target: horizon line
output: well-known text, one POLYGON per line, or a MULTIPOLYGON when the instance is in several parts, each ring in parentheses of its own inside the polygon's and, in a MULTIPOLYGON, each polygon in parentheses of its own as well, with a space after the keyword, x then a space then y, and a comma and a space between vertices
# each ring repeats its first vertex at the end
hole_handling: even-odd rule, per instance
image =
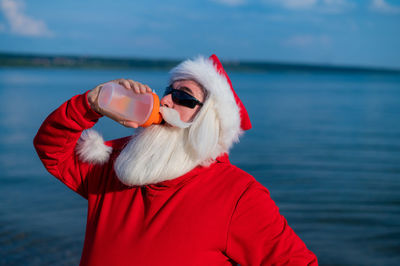
MULTIPOLYGON (((85 68, 139 68, 162 69, 169 69, 175 66, 185 59, 150 58, 138 57, 107 56, 85 55, 78 55, 31 53, 0 52, 0 66, 21 66, 44 67, 62 67, 85 68)), ((229 60, 221 60, 225 68, 235 71, 255 71, 259 72, 272 71, 294 71, 298 72, 305 71, 332 72, 364 72, 375 73, 400 74, 400 69, 395 68, 367 66, 345 65, 291 62, 275 61, 229 60)))

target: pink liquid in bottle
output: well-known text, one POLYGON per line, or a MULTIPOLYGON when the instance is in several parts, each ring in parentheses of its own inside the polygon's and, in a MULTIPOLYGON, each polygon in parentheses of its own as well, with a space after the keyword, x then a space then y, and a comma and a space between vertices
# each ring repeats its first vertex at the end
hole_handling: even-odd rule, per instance
POLYGON ((154 104, 154 98, 151 93, 137 94, 131 90, 128 90, 122 86, 114 82, 104 84, 99 94, 98 103, 101 108, 109 112, 116 114, 121 117, 127 120, 136 122, 140 125, 145 123, 149 118, 153 110, 154 104))

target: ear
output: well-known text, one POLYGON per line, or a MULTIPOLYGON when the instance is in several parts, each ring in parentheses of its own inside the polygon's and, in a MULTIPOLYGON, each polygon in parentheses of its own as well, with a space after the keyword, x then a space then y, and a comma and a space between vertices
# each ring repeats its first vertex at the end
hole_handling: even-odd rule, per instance
POLYGON ((210 159, 210 157, 214 157, 218 156, 214 154, 218 144, 219 135, 220 131, 219 125, 216 113, 210 106, 210 104, 203 106, 203 107, 195 121, 189 129, 188 140, 190 146, 193 151, 197 155, 199 159, 204 160, 210 159))

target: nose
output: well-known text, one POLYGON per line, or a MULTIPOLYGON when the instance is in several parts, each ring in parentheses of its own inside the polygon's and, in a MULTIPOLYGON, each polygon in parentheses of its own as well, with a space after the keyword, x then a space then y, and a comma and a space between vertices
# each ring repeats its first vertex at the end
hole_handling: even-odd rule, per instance
POLYGON ((171 108, 173 107, 173 103, 171 94, 167 94, 169 95, 166 95, 162 98, 160 102, 162 106, 169 107, 167 108, 171 108))

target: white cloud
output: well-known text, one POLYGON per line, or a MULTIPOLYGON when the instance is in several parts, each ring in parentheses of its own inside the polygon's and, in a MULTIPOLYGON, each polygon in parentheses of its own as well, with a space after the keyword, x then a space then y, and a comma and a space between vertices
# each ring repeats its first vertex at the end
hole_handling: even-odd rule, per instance
POLYGON ((400 14, 400 6, 394 6, 388 3, 384 0, 372 0, 371 5, 371 9, 378 12, 396 14, 400 14))
POLYGON ((305 9, 313 7, 318 1, 319 0, 264 0, 262 1, 268 4, 279 5, 285 8, 290 9, 305 9))
POLYGON ((327 13, 340 13, 348 10, 356 6, 356 4, 349 0, 263 0, 264 3, 268 4, 277 5, 287 9, 296 10, 304 10, 311 9, 318 12, 327 13))
POLYGON ((29 36, 49 36, 53 34, 51 32, 43 21, 29 17, 24 12, 25 7, 24 3, 20 0, 0 0, 1 8, 8 23, 10 27, 11 32, 18 35, 29 36))
POLYGON ((292 9, 300 9, 313 7, 317 2, 317 0, 281 0, 280 2, 286 7, 292 9))
POLYGON ((214 0, 214 1, 219 3, 222 4, 230 6, 238 6, 242 5, 246 3, 246 0, 214 0))
POLYGON ((320 10, 321 12, 332 13, 341 13, 345 11, 349 10, 357 6, 356 5, 354 2, 353 2, 346 0, 323 0, 320 6, 320 10))
POLYGON ((313 46, 330 46, 332 41, 330 37, 326 35, 315 35, 306 34, 302 35, 298 35, 292 36, 283 42, 283 45, 288 46, 300 48, 305 48, 313 46))

